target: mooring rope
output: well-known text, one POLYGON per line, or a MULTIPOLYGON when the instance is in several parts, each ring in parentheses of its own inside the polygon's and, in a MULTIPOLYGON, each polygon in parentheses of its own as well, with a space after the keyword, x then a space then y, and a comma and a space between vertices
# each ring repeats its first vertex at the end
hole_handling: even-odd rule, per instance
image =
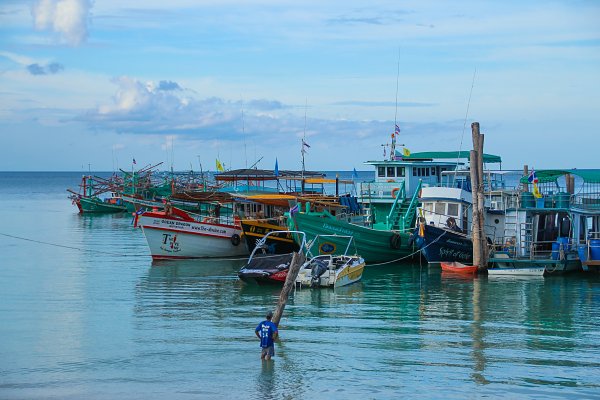
POLYGON ((367 264, 370 266, 376 266, 389 264, 398 262, 411 257, 425 249, 431 245, 435 243, 443 236, 448 232, 445 231, 440 235, 433 241, 424 247, 406 256, 393 260, 387 262, 372 264, 367 264))

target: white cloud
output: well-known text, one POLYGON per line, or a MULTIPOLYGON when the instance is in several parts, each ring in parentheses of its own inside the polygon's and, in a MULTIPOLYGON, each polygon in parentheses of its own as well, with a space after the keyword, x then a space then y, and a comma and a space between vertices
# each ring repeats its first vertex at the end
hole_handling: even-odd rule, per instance
POLYGON ((76 46, 85 41, 88 35, 88 25, 92 4, 91 0, 40 0, 33 5, 32 12, 35 28, 39 30, 48 30, 56 33, 60 36, 61 40, 72 46, 76 46))

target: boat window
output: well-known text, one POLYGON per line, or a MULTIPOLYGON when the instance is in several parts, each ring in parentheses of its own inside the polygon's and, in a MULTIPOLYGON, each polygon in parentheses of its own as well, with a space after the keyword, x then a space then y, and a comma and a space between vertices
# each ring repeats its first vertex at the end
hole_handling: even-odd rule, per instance
POLYGON ((430 175, 429 172, 430 172, 429 168, 424 168, 425 176, 429 176, 430 175))
POLYGON ((448 210, 447 214, 451 216, 458 216, 458 207, 459 205, 455 203, 448 203, 448 210))
POLYGON ((405 175, 405 168, 403 167, 396 167, 396 176, 400 177, 404 177, 405 175))
POLYGON ((439 202, 437 203, 435 203, 435 213, 439 215, 444 215, 445 213, 445 204, 447 203, 439 202))
POLYGON ((378 167, 378 177, 385 177, 385 167, 378 167))
POLYGON ((584 243, 586 239, 586 232, 587 230, 586 225, 587 220, 586 216, 580 216, 579 233, 579 237, 580 243, 584 243))
POLYGON ((393 177, 397 176, 395 174, 395 167, 387 167, 387 176, 389 177, 393 177))
POLYGON ((414 168, 413 166, 412 171, 412 176, 417 176, 417 168, 414 168))
POLYGON ((431 203, 427 202, 429 203, 424 203, 423 205, 423 209, 430 212, 433 210, 433 203, 431 203))
POLYGON ((435 167, 431 167, 431 175, 434 176, 436 175, 435 167))

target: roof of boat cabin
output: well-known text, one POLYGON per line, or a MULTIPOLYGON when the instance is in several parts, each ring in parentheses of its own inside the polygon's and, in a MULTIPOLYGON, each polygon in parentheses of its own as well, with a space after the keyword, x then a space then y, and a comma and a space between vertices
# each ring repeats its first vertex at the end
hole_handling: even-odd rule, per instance
MULTIPOLYGON (((584 183, 600 183, 600 169, 588 169, 584 170, 574 169, 567 169, 565 170, 535 170, 535 175, 539 183, 543 183, 554 182, 562 176, 569 174, 575 175, 583 179, 584 183)), ((521 176, 520 182, 524 184, 530 183, 528 182, 529 175, 521 176)))
POLYGON ((247 180, 262 181, 282 179, 282 180, 291 179, 301 179, 303 175, 306 178, 322 178, 326 176, 323 172, 309 171, 278 170, 278 175, 276 175, 274 170, 252 169, 237 169, 214 174, 216 181, 230 181, 247 180))

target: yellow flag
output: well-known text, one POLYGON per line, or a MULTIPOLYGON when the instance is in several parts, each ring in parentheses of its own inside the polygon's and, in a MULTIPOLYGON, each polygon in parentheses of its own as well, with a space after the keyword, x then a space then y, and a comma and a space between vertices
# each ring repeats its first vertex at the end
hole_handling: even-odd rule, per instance
POLYGON ((543 196, 538 187, 537 183, 534 182, 533 185, 533 194, 535 198, 542 198, 543 196))
POLYGON ((403 150, 403 156, 408 157, 412 154, 411 153, 409 149, 405 148, 403 150))
POLYGON ((217 171, 222 172, 224 171, 223 165, 221 163, 217 158, 216 160, 216 167, 217 171))

